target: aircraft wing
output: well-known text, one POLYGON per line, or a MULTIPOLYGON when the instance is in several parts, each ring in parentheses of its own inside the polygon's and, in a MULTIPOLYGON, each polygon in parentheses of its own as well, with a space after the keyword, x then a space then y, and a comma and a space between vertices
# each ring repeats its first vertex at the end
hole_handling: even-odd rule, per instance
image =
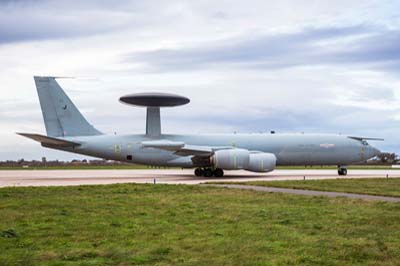
POLYGON ((157 140, 153 141, 145 141, 141 142, 143 148, 157 148, 167 150, 175 151, 182 148, 185 145, 184 142, 178 142, 166 140, 157 140))
POLYGON ((213 148, 204 146, 192 145, 185 145, 180 149, 175 152, 177 155, 184 156, 194 155, 195 156, 211 156, 214 152, 213 148))
POLYGON ((72 147, 82 145, 79 143, 70 141, 62 139, 54 138, 55 137, 50 137, 38 134, 24 133, 17 133, 17 134, 31 139, 41 143, 43 145, 47 145, 65 147, 72 147))
POLYGON ((348 138, 349 138, 360 141, 366 140, 367 142, 367 140, 380 141, 384 141, 384 139, 380 138, 363 137, 352 136, 348 136, 348 138))
POLYGON ((188 145, 183 142, 178 142, 166 140, 157 140, 155 141, 144 141, 141 143, 143 147, 152 148, 156 148, 164 150, 173 151, 178 155, 183 156, 210 156, 217 150, 226 149, 230 149, 234 148, 229 146, 219 147, 215 147, 195 145, 188 145))

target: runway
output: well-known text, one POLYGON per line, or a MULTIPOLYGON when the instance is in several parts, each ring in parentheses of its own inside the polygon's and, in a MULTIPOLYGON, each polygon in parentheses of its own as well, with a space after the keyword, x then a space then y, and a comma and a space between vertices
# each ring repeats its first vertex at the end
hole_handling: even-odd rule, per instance
POLYGON ((349 170, 347 176, 338 176, 336 170, 276 170, 270 173, 260 174, 243 171, 226 171, 224 178, 215 178, 195 177, 192 170, 170 170, 145 169, 141 170, 22 170, 0 171, 0 187, 21 186, 62 186, 85 185, 103 184, 126 183, 137 183, 178 184, 197 184, 215 181, 231 181, 240 182, 262 180, 266 181, 279 180, 324 179, 349 178, 386 178, 387 174, 390 178, 396 177, 400 177, 400 170, 349 170))

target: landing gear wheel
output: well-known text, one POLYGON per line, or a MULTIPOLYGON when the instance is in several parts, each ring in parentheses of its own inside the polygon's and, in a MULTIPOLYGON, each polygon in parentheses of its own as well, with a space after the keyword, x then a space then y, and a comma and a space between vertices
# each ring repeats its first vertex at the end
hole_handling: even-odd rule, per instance
POLYGON ((201 168, 196 168, 194 172, 195 174, 195 176, 199 177, 203 176, 204 172, 201 168))
POLYGON ((338 175, 342 176, 346 176, 347 174, 347 169, 345 168, 339 168, 338 171, 338 175))
POLYGON ((215 177, 223 177, 224 174, 223 169, 219 168, 217 168, 213 171, 215 172, 213 173, 215 177))
POLYGON ((213 173, 213 171, 209 168, 207 168, 203 170, 203 173, 204 177, 212 177, 213 173))

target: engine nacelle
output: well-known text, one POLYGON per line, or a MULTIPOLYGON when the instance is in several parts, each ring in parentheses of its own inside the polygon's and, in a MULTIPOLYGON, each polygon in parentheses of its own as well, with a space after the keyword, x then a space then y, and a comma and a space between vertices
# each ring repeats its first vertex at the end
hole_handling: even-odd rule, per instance
POLYGON ((263 153, 259 152, 261 153, 251 153, 249 156, 249 161, 248 166, 244 169, 254 172, 269 172, 274 170, 276 165, 276 157, 274 154, 270 153, 263 153))
POLYGON ((232 170, 245 169, 248 167, 249 163, 250 152, 248 150, 242 149, 228 149, 226 150, 219 150, 215 152, 211 159, 212 164, 217 168, 221 168, 227 170, 232 170))

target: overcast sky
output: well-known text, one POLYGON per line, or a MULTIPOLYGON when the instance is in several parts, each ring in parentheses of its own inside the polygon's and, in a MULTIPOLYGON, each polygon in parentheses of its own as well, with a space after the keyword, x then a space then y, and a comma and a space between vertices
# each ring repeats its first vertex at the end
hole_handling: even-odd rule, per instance
POLYGON ((25 158, 36 159, 46 156, 50 159, 82 158, 75 155, 41 148, 39 144, 15 135, 15 132, 45 132, 32 75, 74 76, 79 79, 62 79, 58 81, 90 122, 106 133, 143 133, 145 126, 145 110, 120 104, 117 99, 124 94, 151 91, 171 92, 188 96, 192 102, 186 106, 162 110, 162 126, 165 133, 201 133, 266 132, 273 130, 278 132, 333 133, 385 138, 385 142, 375 144, 384 151, 400 152, 400 1, 347 1, 284 1, 171 1, 113 1, 97 0, 81 1, 1 0, 0 5, 0 160, 25 158))

